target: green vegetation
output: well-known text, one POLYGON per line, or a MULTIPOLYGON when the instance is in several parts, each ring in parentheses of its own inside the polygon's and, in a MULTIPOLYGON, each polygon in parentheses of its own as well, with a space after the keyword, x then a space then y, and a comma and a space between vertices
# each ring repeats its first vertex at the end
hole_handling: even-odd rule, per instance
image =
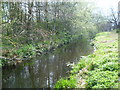
POLYGON ((0 62, 2 62, 2 66, 4 66, 11 62, 16 65, 17 61, 19 60, 20 62, 24 60, 24 58, 30 58, 38 54, 40 55, 52 50, 63 45, 68 43, 77 38, 81 38, 84 37, 89 38, 93 38, 95 34, 99 31, 101 31, 100 27, 103 22, 104 22, 105 24, 106 20, 102 15, 98 15, 93 13, 94 9, 90 3, 78 2, 66 2, 62 1, 62 2, 15 2, 2 2, 0 3, 2 8, 0 12, 1 14, 2 12, 2 24, 1 22, 2 30, 2 56, 0 56, 0 62), (98 26, 97 21, 95 20, 99 18, 104 18, 104 21, 100 21, 98 26))
MULTIPOLYGON (((74 65, 72 70, 71 73, 70 77, 72 77, 76 78, 76 82, 72 82, 70 83, 74 85, 73 89, 74 88, 118 88, 118 69, 119 71, 118 62, 118 35, 116 33, 112 32, 101 32, 103 33, 98 33, 95 38, 93 42, 92 42, 95 46, 96 47, 96 51, 92 54, 81 58, 78 64, 74 65)), ((67 87, 71 85, 70 84, 69 81, 72 79, 70 78, 70 80, 67 80, 67 81, 63 79, 57 82, 55 86, 55 87, 59 87, 59 86, 63 87, 67 87), (66 83, 63 83, 63 81, 66 81, 66 83)))
MULTIPOLYGON (((61 0, 57 2, 53 0, 40 0, 40 2, 34 0, 33 2, 29 2, 25 1, 21 2, 0 2, 0 23, 1 31, 0 35, 1 39, 0 44, 0 67, 3 67, 3 71, 11 69, 11 67, 17 69, 17 66, 20 66, 23 61, 28 62, 32 60, 35 62, 34 58, 38 56, 38 55, 42 55, 50 52, 66 44, 70 43, 75 40, 80 40, 84 41, 84 37, 88 41, 94 38, 93 42, 91 42, 91 46, 95 46, 95 51, 92 55, 85 56, 84 55, 76 65, 72 66, 73 70, 70 73, 70 77, 62 78, 56 83, 55 88, 112 88, 117 88, 118 82, 117 77, 118 79, 118 72, 119 68, 118 61, 118 40, 117 35, 120 31, 118 16, 116 12, 111 7, 111 15, 103 12, 105 11, 99 8, 95 6, 97 0, 90 2, 90 0, 80 0, 80 2, 68 2, 65 0, 61 0), (109 32, 113 30, 115 32, 109 32)), ((48 69, 48 76, 44 77, 46 81, 44 82, 51 87, 51 83, 53 84, 56 80, 53 75, 55 74, 48 69), (47 77, 50 77, 49 81, 47 77)), ((65 64, 67 61, 67 60, 60 58, 56 55, 51 55, 48 63, 44 63, 40 66, 44 66, 47 70, 47 65, 50 66, 49 63, 55 64, 50 59, 57 57, 57 60, 65 61, 65 63, 60 63, 61 66, 65 64)), ((80 54, 77 52, 75 53, 72 51, 73 47, 69 46, 72 50, 62 50, 66 52, 63 57, 70 57, 67 52, 69 51, 73 58, 78 57, 73 57, 75 54, 78 55, 80 54)), ((80 55, 87 54, 88 47, 83 47, 84 53, 80 50, 83 53, 80 55)), ((39 69, 37 64, 34 71, 43 72, 39 69)), ((33 81, 34 81, 37 76, 31 74, 30 77, 33 77, 33 81)), ((35 82, 32 82, 33 86, 38 86, 35 80, 35 82)), ((16 79, 17 74, 13 74, 14 78, 16 79)), ((80 48, 81 47, 85 45, 80 44, 80 48)), ((28 73, 32 72, 30 68, 28 73)), ((21 73, 22 74, 21 79, 25 75, 21 73)), ((56 71, 59 69, 58 65, 56 71)), ((7 83, 8 78, 5 80, 7 83)), ((37 82, 41 80, 41 78, 37 81, 37 82)), ((55 77, 59 75, 56 74, 55 77)), ((18 81, 17 79, 14 83, 18 81)), ((79 42, 76 43, 79 45, 79 42)), ((92 49, 89 51, 92 52, 92 49)), ((80 49, 74 48, 78 50, 80 49)), ((20 86, 22 85, 17 85, 20 86)))
MULTIPOLYGON (((36 45, 34 44, 27 44, 21 45, 18 47, 10 46, 13 48, 8 47, 8 48, 3 49, 2 53, 3 57, 7 57, 6 58, 2 58, 2 63, 3 67, 5 65, 7 65, 7 63, 11 63, 11 65, 18 63, 14 61, 16 60, 8 60, 11 59, 19 59, 24 60, 24 58, 31 58, 35 56, 36 54, 40 55, 46 53, 59 47, 70 42, 71 41, 76 39, 80 36, 75 35, 77 36, 71 35, 65 32, 62 32, 56 35, 49 36, 49 38, 50 39, 46 40, 36 43, 36 45)), ((11 43, 10 45, 12 45, 11 43)))
POLYGON ((75 86, 76 78, 73 76, 68 77, 70 78, 64 79, 63 78, 56 83, 55 88, 59 88, 57 89, 62 88, 74 88, 76 85, 75 86))

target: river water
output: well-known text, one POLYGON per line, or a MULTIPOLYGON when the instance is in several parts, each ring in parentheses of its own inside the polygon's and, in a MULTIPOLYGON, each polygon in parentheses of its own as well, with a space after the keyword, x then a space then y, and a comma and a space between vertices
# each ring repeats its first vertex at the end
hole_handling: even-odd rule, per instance
POLYGON ((56 50, 47 54, 41 56, 37 56, 34 58, 23 63, 18 65, 15 69, 9 69, 11 68, 2 71, 2 88, 52 88, 56 82, 58 80, 63 77, 65 77, 69 75, 67 72, 68 72, 69 68, 66 63, 73 62, 75 63, 79 61, 81 56, 85 56, 91 53, 93 53, 93 49, 92 47, 86 39, 81 39, 83 40, 74 40, 73 42, 56 49, 56 50))

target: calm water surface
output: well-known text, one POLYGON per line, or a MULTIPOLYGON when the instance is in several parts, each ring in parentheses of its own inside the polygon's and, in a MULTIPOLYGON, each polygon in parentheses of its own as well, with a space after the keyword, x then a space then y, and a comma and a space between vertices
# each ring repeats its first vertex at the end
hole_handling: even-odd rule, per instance
POLYGON ((57 49, 54 51, 50 53, 46 54, 42 56, 37 56, 31 60, 28 61, 24 63, 17 66, 17 68, 8 70, 3 70, 2 78, 2 87, 5 88, 46 88, 53 87, 57 80, 58 80, 62 77, 65 77, 69 75, 66 73, 69 69, 66 65, 66 63, 71 62, 77 62, 80 58, 80 56, 84 56, 89 54, 93 52, 93 48, 90 45, 88 41, 84 40, 75 40, 75 41, 69 44, 57 49))

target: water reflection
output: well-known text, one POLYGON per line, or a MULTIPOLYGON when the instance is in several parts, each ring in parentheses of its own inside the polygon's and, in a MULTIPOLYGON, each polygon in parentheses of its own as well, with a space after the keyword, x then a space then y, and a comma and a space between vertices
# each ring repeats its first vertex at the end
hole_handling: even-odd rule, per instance
POLYGON ((68 67, 67 68, 66 63, 71 62, 75 62, 79 60, 80 56, 87 55, 90 53, 92 53, 93 49, 89 44, 89 42, 84 40, 80 40, 82 41, 76 41, 72 43, 61 48, 57 49, 53 52, 42 56, 35 56, 37 57, 32 60, 28 62, 30 63, 25 63, 18 66, 19 67, 13 70, 4 70, 3 73, 3 78, 2 83, 3 88, 40 88, 53 87, 55 82, 62 77, 68 76, 67 75, 66 71, 67 73, 68 67))

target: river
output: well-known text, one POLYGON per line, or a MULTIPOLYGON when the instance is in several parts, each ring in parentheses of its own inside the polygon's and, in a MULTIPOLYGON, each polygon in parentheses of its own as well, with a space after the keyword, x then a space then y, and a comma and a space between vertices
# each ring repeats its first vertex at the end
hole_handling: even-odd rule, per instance
POLYGON ((58 80, 63 77, 67 77, 69 74, 67 73, 69 69, 69 68, 66 63, 73 62, 75 63, 79 61, 77 60, 80 60, 80 57, 83 56, 90 55, 88 54, 93 53, 93 49, 92 47, 86 39, 81 39, 83 40, 75 40, 72 42, 68 44, 56 49, 56 50, 49 53, 41 56, 37 56, 34 58, 23 63, 18 65, 15 69, 11 69, 3 70, 2 73, 2 88, 52 88, 56 82, 58 80))

